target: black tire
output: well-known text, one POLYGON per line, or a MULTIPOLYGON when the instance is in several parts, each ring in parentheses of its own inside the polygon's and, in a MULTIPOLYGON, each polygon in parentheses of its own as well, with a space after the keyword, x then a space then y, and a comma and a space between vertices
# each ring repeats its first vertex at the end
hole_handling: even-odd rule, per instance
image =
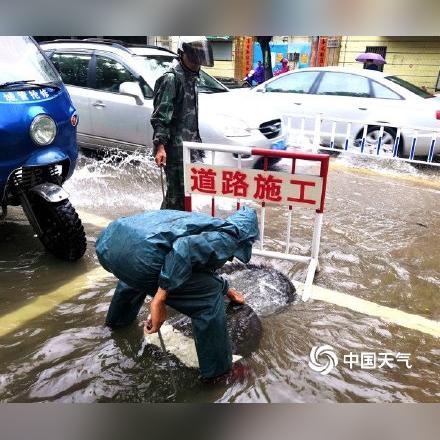
MULTIPOLYGON (((265 159, 261 158, 257 160, 257 161, 254 165, 254 169, 263 170, 264 168, 264 160, 265 159)), ((268 158, 268 169, 269 169, 276 164, 282 160, 282 158, 268 158)))
POLYGON ((39 238, 46 250, 62 260, 69 261, 76 261, 84 255, 87 246, 86 237, 82 223, 74 208, 68 199, 57 203, 49 203, 37 195, 31 198, 31 203, 35 217, 43 231, 43 234, 39 238))
MULTIPOLYGON (((388 157, 392 157, 393 153, 394 143, 396 138, 397 130, 391 127, 384 127, 383 143, 382 145, 380 154, 388 157)), ((380 129, 380 126, 368 126, 366 140, 366 146, 369 142, 374 145, 376 140, 377 141, 380 129)), ((403 157, 403 141, 401 136, 400 138, 397 153, 397 157, 403 157)), ((360 131, 356 137, 356 143, 360 146, 362 139, 363 131, 360 131)))

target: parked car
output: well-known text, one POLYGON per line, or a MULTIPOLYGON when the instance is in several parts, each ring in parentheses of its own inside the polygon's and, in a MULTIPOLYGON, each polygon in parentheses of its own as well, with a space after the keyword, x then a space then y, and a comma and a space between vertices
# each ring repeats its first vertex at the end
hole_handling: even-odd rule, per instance
MULTIPOLYGON (((392 152, 398 127, 403 128, 398 152, 400 156, 408 156, 412 144, 413 132, 409 127, 424 127, 431 130, 440 130, 440 105, 433 95, 397 76, 371 70, 358 70, 339 67, 317 67, 291 71, 269 80, 250 90, 232 91, 242 96, 256 94, 264 96, 267 105, 279 111, 285 117, 289 114, 315 115, 321 113, 323 118, 339 118, 349 121, 377 121, 377 125, 369 124, 366 139, 367 145, 375 145, 379 136, 380 125, 386 125, 382 142, 383 152, 392 152)), ((431 133, 425 132, 425 136, 417 140, 415 153, 419 156, 427 156, 431 142, 431 133)), ((354 141, 361 139, 363 132, 363 124, 354 123, 352 127, 351 137, 354 141)), ((345 140, 345 126, 336 137, 335 144, 340 146, 345 140)), ((331 132, 331 123, 323 121, 322 130, 327 133, 331 132)), ((329 135, 322 137, 323 144, 329 144, 329 135)), ((306 129, 313 129, 313 122, 311 118, 306 129)), ((440 145, 436 146, 436 154, 440 154, 440 145)))
MULTIPOLYGON (((153 108, 153 91, 156 80, 165 72, 177 57, 175 53, 161 47, 142 45, 128 45, 110 40, 60 40, 40 45, 57 68, 77 108, 80 118, 78 130, 78 141, 80 146, 93 149, 112 148, 131 150, 152 146, 153 131, 149 121, 153 108)), ((253 105, 253 98, 245 101, 231 92, 223 84, 201 70, 199 84, 199 124, 201 137, 204 142, 264 148, 285 149, 286 132, 280 117, 273 109, 253 105)), ((231 153, 216 153, 216 164, 235 166, 238 159, 231 153)), ((255 166, 257 159, 253 157, 243 158, 243 166, 255 166)))

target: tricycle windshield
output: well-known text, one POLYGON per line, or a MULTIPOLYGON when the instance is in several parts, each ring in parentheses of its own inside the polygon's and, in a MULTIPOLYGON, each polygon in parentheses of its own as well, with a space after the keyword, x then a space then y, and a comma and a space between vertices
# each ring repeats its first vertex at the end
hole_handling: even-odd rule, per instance
POLYGON ((61 80, 58 74, 55 70, 42 54, 36 44, 31 37, 4 36, 0 38, 0 88, 9 87, 22 84, 31 87, 33 83, 37 85, 56 83, 59 84, 61 80))

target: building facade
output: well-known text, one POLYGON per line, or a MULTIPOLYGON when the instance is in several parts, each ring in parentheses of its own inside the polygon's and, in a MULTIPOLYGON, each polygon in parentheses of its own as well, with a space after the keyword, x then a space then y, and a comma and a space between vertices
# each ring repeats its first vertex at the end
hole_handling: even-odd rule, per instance
MULTIPOLYGON (((281 59, 288 58, 290 70, 304 67, 322 65, 338 65, 341 36, 273 36, 270 44, 273 70, 281 67, 281 59)), ((232 78, 240 81, 251 69, 255 68, 257 61, 262 60, 261 50, 255 36, 209 36, 213 48, 215 63, 213 68, 203 68, 211 75, 222 78, 232 78)))
POLYGON ((439 79, 440 65, 440 37, 409 37, 369 36, 343 36, 341 40, 341 46, 339 60, 339 65, 349 67, 362 69, 364 65, 355 61, 356 56, 360 53, 369 51, 381 53, 384 57, 387 63, 383 66, 383 72, 392 75, 396 75, 420 87, 424 87, 430 92, 434 92, 440 89, 439 79))

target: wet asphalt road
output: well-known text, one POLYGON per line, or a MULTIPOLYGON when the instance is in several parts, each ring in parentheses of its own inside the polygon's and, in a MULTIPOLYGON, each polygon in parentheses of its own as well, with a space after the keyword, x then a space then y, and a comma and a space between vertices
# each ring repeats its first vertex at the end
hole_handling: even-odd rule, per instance
MULTIPOLYGON (((114 278, 101 272, 94 252, 94 243, 102 227, 94 216, 109 219, 159 207, 161 200, 159 173, 149 159, 143 156, 131 156, 121 160, 97 160, 92 157, 82 157, 74 176, 66 185, 73 204, 84 217, 88 246, 86 257, 74 264, 63 263, 45 253, 19 209, 11 209, 9 219, 0 226, 0 401, 19 402, 54 401, 144 401, 154 402, 167 400, 171 385, 160 353, 143 350, 141 328, 137 325, 115 335, 102 325, 115 283, 114 278), (17 325, 8 332, 5 322, 13 316, 17 325)), ((439 402, 440 347, 438 337, 383 321, 379 318, 320 301, 299 302, 262 317, 264 333, 259 350, 246 360, 252 375, 242 383, 209 389, 198 384, 196 370, 176 368, 180 386, 176 401, 367 402, 439 402), (412 367, 408 368, 402 363, 390 368, 360 369, 341 364, 343 355, 350 352, 409 352, 412 367), (310 369, 308 363, 311 347, 330 344, 340 359, 340 365, 325 377, 310 369)), ((358 159, 332 158, 321 245, 321 270, 315 279, 315 284, 399 310, 440 322, 440 188, 439 169, 414 168, 409 164, 373 162, 358 159)), ((287 213, 279 208, 267 213, 266 241, 274 249, 280 249, 284 240, 287 213)), ((297 210, 291 239, 297 252, 306 253, 309 249, 312 213, 297 210)), ((268 270, 278 270, 295 279, 304 280, 305 270, 302 264, 268 262, 268 270)), ((236 280, 237 288, 247 291, 255 290, 255 281, 236 280)), ((277 169, 288 169, 288 164, 282 163, 277 169)), ((141 319, 148 313, 144 308, 141 319)), ((207 205, 198 208, 208 211, 207 205)))

